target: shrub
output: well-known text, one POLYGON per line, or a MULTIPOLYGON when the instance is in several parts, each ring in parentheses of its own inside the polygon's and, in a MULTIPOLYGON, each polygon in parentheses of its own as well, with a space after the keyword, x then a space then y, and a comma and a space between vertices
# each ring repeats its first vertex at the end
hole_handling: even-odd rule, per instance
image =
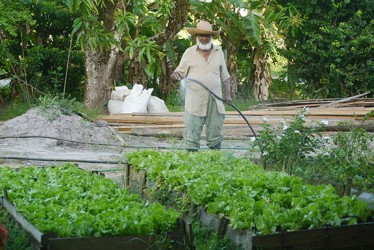
POLYGON ((254 145, 258 146, 263 152, 263 158, 267 164, 270 164, 274 168, 278 170, 284 171, 290 174, 294 174, 295 168, 307 160, 321 147, 323 147, 323 140, 319 131, 322 125, 312 126, 308 127, 304 124, 306 123, 304 114, 307 112, 307 108, 303 108, 294 119, 290 120, 288 124, 284 123, 280 124, 277 128, 273 129, 267 120, 264 120, 263 129, 260 134, 255 140, 254 145))
POLYGON ((347 132, 341 131, 332 136, 332 147, 328 152, 318 155, 319 168, 325 173, 327 179, 336 183, 341 187, 340 192, 341 195, 346 195, 350 194, 352 186, 362 189, 369 190, 373 190, 374 184, 374 179, 373 152, 370 144, 374 142, 374 136, 369 134, 364 128, 354 128, 347 132))

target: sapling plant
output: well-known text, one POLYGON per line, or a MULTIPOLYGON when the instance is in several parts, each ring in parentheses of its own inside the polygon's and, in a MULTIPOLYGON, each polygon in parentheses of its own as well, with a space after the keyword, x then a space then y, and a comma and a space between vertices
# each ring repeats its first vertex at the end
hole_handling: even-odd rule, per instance
MULTIPOLYGON (((327 178, 341 188, 339 190, 341 195, 349 195, 351 191, 352 186, 366 190, 373 190, 374 184, 374 159, 372 145, 374 142, 374 136, 370 134, 363 128, 353 128, 348 132, 340 131, 332 136, 332 145, 328 151, 323 154, 318 155, 319 164, 318 164, 325 174, 327 178)), ((346 124, 341 124, 340 127, 346 126, 346 124)))
POLYGON ((305 115, 309 108, 303 108, 295 117, 288 122, 285 121, 275 128, 272 128, 267 120, 265 118, 262 126, 262 130, 254 142, 254 145, 262 149, 265 162, 273 168, 278 170, 293 174, 296 168, 306 162, 314 154, 324 146, 324 140, 320 132, 324 124, 320 122, 310 126, 306 126, 305 115))

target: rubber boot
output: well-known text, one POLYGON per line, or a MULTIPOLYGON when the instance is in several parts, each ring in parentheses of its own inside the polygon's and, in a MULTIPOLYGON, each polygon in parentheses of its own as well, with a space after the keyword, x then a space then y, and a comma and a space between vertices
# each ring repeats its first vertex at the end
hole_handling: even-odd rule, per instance
POLYGON ((214 146, 209 148, 212 150, 220 150, 221 148, 221 143, 219 143, 214 146))
POLYGON ((198 149, 186 149, 188 153, 189 152, 198 152, 198 149))

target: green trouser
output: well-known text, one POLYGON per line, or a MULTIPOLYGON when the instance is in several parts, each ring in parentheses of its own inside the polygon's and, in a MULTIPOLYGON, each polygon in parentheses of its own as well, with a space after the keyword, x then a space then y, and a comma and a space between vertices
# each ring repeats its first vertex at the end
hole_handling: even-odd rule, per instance
POLYGON ((222 129, 225 117, 225 115, 219 113, 217 108, 216 101, 210 94, 209 96, 207 111, 207 115, 203 117, 196 116, 191 114, 186 111, 184 113, 184 120, 185 126, 184 137, 187 150, 192 151, 197 151, 200 147, 200 139, 204 123, 206 127, 206 136, 207 146, 211 149, 220 149, 220 147, 223 137, 222 129))

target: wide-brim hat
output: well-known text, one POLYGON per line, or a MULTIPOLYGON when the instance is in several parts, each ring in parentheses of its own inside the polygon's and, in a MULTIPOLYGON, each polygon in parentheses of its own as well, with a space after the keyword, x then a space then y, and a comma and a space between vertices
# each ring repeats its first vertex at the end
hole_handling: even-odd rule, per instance
POLYGON ((200 35, 198 34, 205 35, 212 35, 214 36, 219 34, 221 32, 217 31, 213 31, 212 26, 209 22, 205 21, 201 21, 197 23, 196 28, 192 28, 188 27, 186 28, 187 32, 191 34, 192 35, 200 35))

